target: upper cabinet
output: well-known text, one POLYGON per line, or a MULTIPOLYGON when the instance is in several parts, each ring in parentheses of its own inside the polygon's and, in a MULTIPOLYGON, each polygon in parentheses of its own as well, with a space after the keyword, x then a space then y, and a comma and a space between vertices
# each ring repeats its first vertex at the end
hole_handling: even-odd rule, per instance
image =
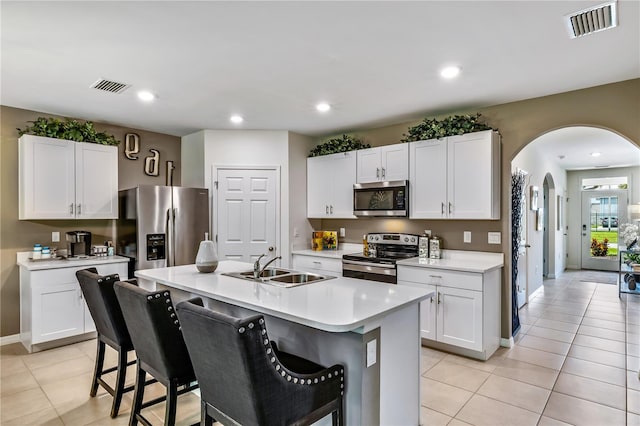
POLYGON ((347 152, 316 157, 307 158, 307 218, 356 218, 353 214, 353 185, 356 181, 356 152, 347 152))
POLYGON ((360 150, 357 151, 357 183, 361 183, 385 181, 407 180, 409 175, 409 146, 405 143, 360 150))
POLYGON ((113 219, 118 217, 118 152, 117 147, 27 135, 23 135, 19 140, 19 219, 113 219))
POLYGON ((449 137, 438 140, 410 142, 410 219, 500 219, 500 138, 498 133, 491 130, 449 137))

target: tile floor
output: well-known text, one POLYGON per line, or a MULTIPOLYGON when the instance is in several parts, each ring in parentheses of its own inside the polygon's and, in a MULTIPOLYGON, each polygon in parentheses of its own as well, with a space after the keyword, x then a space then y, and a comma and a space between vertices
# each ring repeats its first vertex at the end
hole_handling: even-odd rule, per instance
MULTIPOLYGON (((640 296, 618 297, 614 274, 583 271, 568 271, 559 279, 545 281, 542 289, 520 313, 522 328, 512 349, 500 348, 490 360, 482 362, 426 348, 422 349, 422 423, 428 425, 618 425, 640 425, 640 381, 637 376, 640 365, 640 296)), ((95 341, 93 340, 29 355, 19 343, 0 347, 0 425, 127 425, 132 394, 126 394, 118 417, 111 420, 108 415, 112 399, 102 388, 95 399, 88 396, 95 354, 95 341)), ((199 401, 196 395, 186 394, 179 398, 177 424, 193 424, 199 422, 199 401)), ((155 424, 162 424, 164 405, 145 409, 146 416, 155 424)), ((161 394, 164 389, 156 384, 148 393, 150 397, 161 394)), ((108 362, 115 363, 115 352, 108 351, 108 362)))

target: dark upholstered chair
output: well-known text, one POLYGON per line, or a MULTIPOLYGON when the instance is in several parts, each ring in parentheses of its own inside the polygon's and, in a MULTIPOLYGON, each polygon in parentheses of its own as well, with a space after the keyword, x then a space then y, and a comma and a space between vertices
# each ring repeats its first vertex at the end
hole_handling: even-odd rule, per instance
POLYGON ((244 318, 237 318, 203 308, 198 298, 179 303, 176 307, 184 336, 200 386, 202 406, 201 413, 201 425, 210 425, 216 420, 225 425, 261 426, 274 425, 304 425, 313 423, 331 413, 334 425, 344 425, 343 417, 344 369, 340 364, 325 368, 302 358, 278 350, 274 343, 269 341, 263 315, 255 315, 244 318))
POLYGON ((177 396, 197 388, 196 379, 169 292, 165 291, 149 292, 127 282, 116 282, 115 292, 121 307, 137 356, 137 374, 133 405, 131 410, 130 425, 136 425, 138 421, 150 426, 149 421, 140 414, 142 409, 159 402, 166 400, 164 425, 175 425, 177 396), (167 388, 166 396, 143 403, 146 372, 167 388))
POLYGON ((126 367, 134 362, 127 363, 128 353, 133 350, 133 345, 124 320, 121 309, 114 291, 114 283, 120 279, 117 274, 102 276, 98 275, 96 268, 90 268, 76 272, 76 276, 97 330, 97 351, 93 378, 90 393, 91 398, 95 396, 99 384, 113 396, 113 402, 110 416, 117 417, 123 393, 133 390, 133 386, 125 387, 126 367), (105 345, 108 345, 118 352, 118 364, 114 367, 104 369, 105 345), (114 389, 103 380, 102 376, 116 370, 117 372, 114 389))

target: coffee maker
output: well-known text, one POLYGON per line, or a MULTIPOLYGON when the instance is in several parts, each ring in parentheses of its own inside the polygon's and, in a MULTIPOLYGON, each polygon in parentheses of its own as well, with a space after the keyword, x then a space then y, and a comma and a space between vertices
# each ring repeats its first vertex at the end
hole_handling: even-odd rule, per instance
POLYGON ((91 254, 91 233, 87 231, 71 231, 66 233, 67 247, 68 257, 76 257, 87 256, 91 254))

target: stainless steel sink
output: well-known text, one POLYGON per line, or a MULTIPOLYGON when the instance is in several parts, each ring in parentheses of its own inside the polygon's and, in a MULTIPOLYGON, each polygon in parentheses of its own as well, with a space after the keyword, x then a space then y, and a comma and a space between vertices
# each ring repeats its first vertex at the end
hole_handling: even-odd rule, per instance
POLYGON ((295 274, 291 274, 273 278, 270 280, 277 282, 291 284, 300 284, 325 279, 325 277, 320 275, 305 273, 297 273, 295 274))
POLYGON ((224 273, 223 275, 261 283, 270 284, 275 286, 287 288, 336 278, 332 276, 327 276, 290 270, 275 268, 268 268, 263 271, 260 278, 255 279, 253 276, 253 271, 249 271, 229 273, 224 273))
MULTIPOLYGON (((260 275, 261 278, 265 278, 277 276, 285 274, 290 274, 292 271, 282 269, 274 268, 268 268, 263 271, 260 275)), ((253 279, 253 276, 254 272, 252 271, 247 271, 245 272, 241 272, 240 274, 246 277, 249 277, 253 279)))

